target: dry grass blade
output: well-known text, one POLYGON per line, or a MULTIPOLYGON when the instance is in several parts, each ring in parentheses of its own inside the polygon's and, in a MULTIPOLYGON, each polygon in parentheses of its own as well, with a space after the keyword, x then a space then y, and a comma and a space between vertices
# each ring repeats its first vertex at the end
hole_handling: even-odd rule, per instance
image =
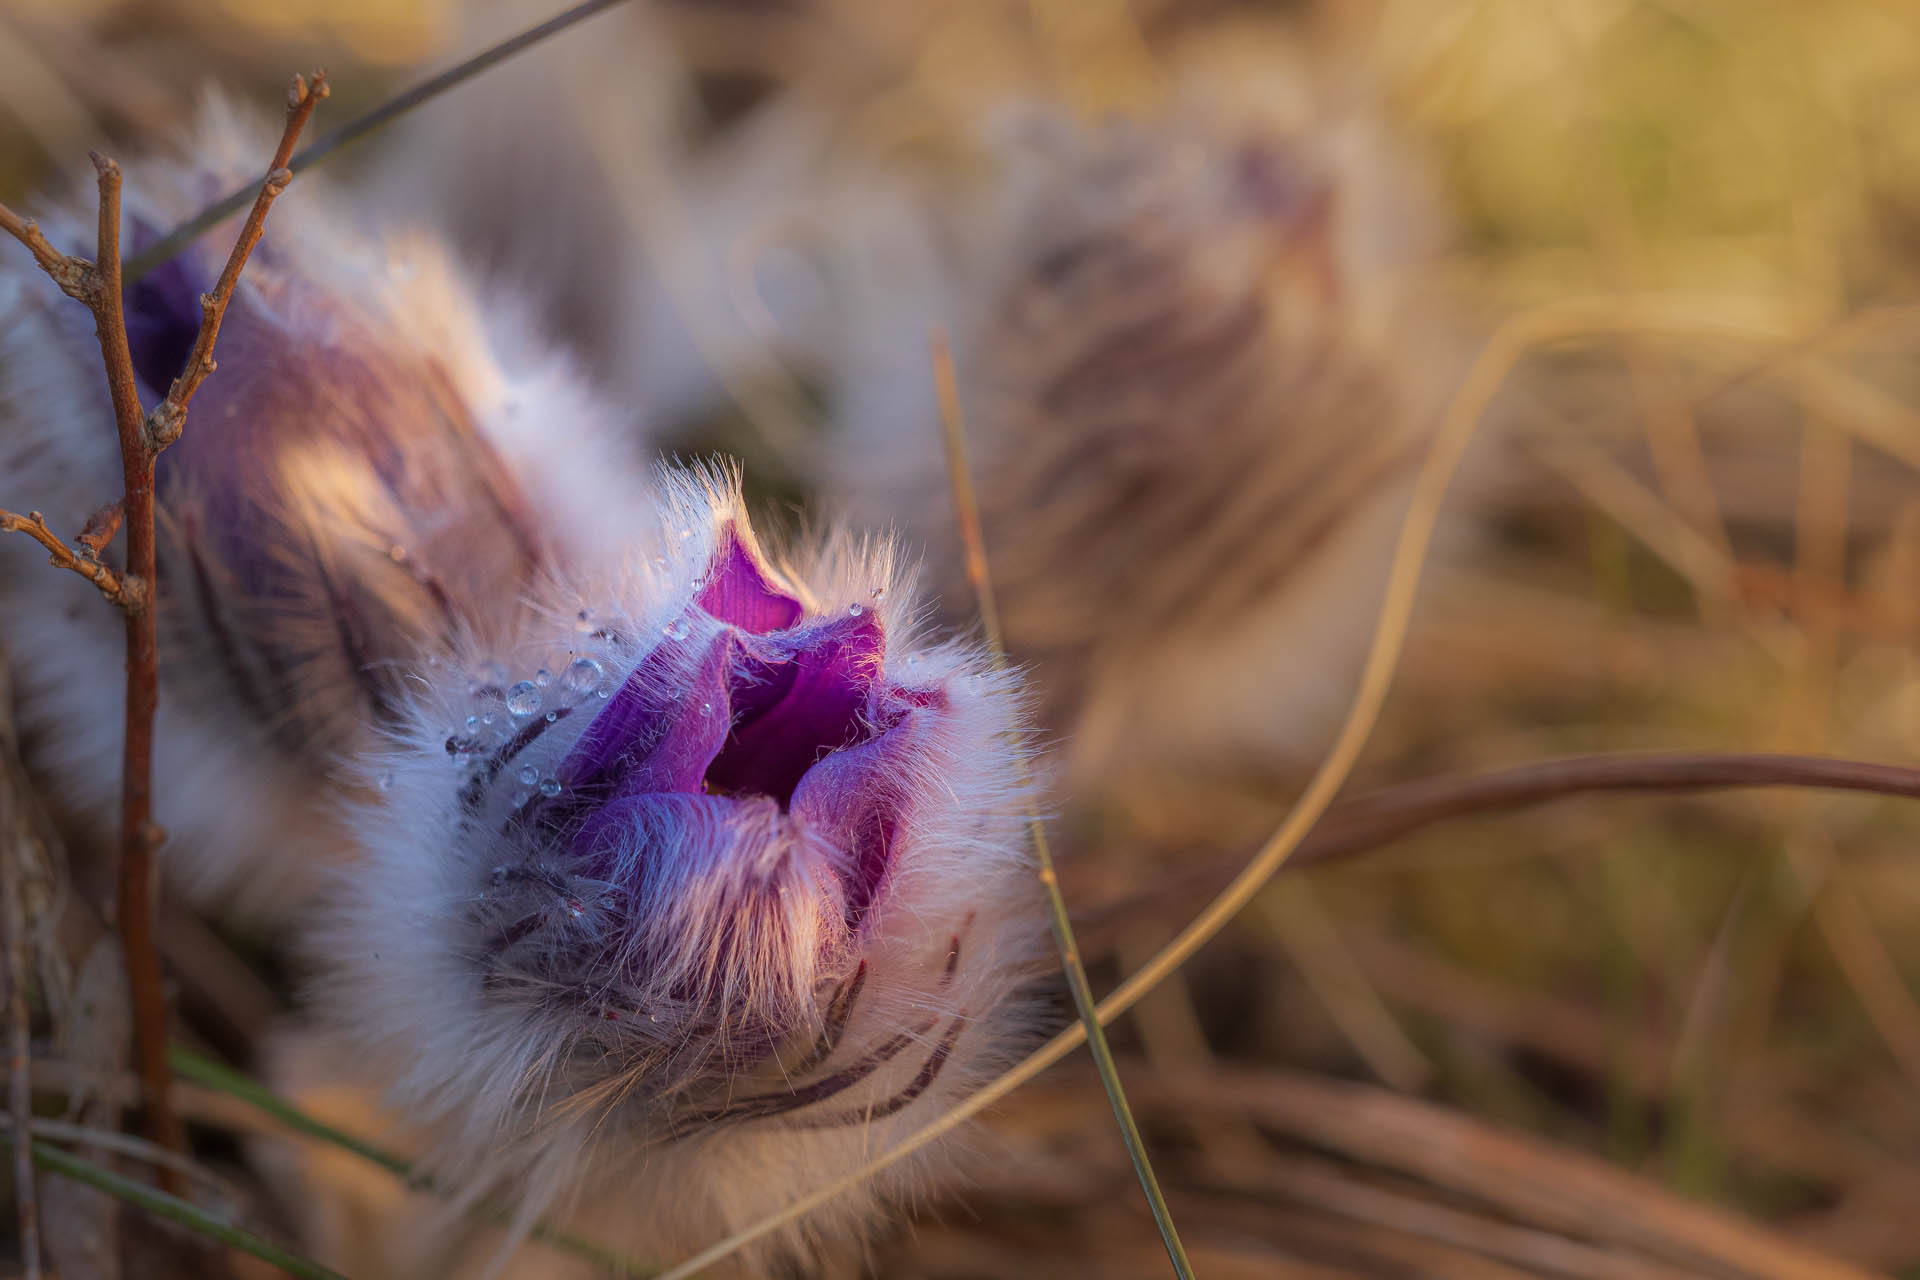
POLYGON ((1374 1087, 1275 1073, 1219 1071, 1154 1081, 1158 1101, 1200 1111, 1226 1110, 1246 1114, 1262 1127, 1313 1146, 1467 1195, 1517 1219, 1579 1239, 1632 1250, 1679 1267, 1713 1275, 1737 1275, 1763 1280, 1865 1280, 1863 1271, 1802 1249, 1772 1234, 1654 1188, 1627 1173, 1537 1140, 1509 1134, 1427 1103, 1399 1097, 1374 1087))
MULTIPOLYGON (((1295 866, 1331 861, 1374 849, 1429 826, 1453 819, 1498 813, 1577 795, 1596 793, 1684 794, 1753 787, 1798 787, 1920 799, 1920 769, 1887 763, 1798 754, 1657 752, 1626 751, 1542 760, 1480 774, 1421 779, 1353 797, 1329 808, 1290 859, 1295 866)), ((1214 892, 1245 860, 1238 852, 1225 856, 1216 855, 1177 881, 1100 905, 1083 918, 1082 927, 1105 931, 1110 921, 1126 917, 1149 894, 1157 899, 1214 892)))
MULTIPOLYGON (((1099 1019, 1075 938, 1042 822, 1030 804, 1027 821, 1048 904, 1050 924, 1074 1004, 1130 1158, 1176 1273, 1191 1278, 1192 1268, 1155 1175, 1099 1019)), ((967 569, 995 666, 1004 669, 1007 661, 979 517, 951 352, 943 336, 935 336, 932 354, 949 477, 967 569)), ((1023 788, 1032 780, 1023 776, 1023 788)))

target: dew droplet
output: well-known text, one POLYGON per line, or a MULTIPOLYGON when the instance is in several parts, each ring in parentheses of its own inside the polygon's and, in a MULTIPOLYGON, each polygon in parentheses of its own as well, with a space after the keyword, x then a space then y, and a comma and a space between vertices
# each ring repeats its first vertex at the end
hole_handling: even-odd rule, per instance
POLYGON ((542 699, 538 689, 532 682, 523 680, 512 685, 506 692, 506 705, 509 712, 516 717, 524 718, 532 715, 540 709, 542 699))
POLYGON ((688 627, 685 619, 681 618, 669 623, 664 629, 665 634, 670 638, 676 640, 684 640, 688 634, 688 627))
POLYGON ((480 723, 480 718, 476 715, 469 715, 466 719, 465 724, 466 728, 470 732, 477 730, 480 723))
POLYGON ((878 602, 886 596, 886 588, 883 586, 875 586, 871 592, 871 598, 878 602))
POLYGON ((577 612, 574 625, 577 632, 588 633, 594 630, 596 624, 591 610, 582 609, 577 612))
POLYGON ((552 681, 552 672, 543 667, 537 670, 533 678, 533 682, 537 687, 544 688, 548 687, 552 681))
POLYGON ((378 775, 376 782, 378 789, 383 792, 390 791, 394 782, 394 774, 389 771, 378 775))
POLYGON ((853 602, 848 607, 848 611, 851 616, 859 616, 864 613, 864 608, 859 602, 853 602))
POLYGON ((703 702, 701 706, 701 713, 703 716, 711 714, 713 709, 711 702, 703 702))
POLYGON ((522 767, 517 774, 518 780, 522 783, 530 786, 536 783, 539 777, 538 770, 530 764, 522 767))
POLYGON ((480 717, 480 721, 482 725, 491 726, 495 724, 496 718, 492 712, 487 712, 480 717))
POLYGON ((604 668, 600 662, 590 657, 581 657, 574 660, 567 668, 563 676, 563 686, 569 692, 578 695, 584 695, 596 687, 604 677, 604 668))
POLYGON ((558 796, 562 790, 562 784, 555 777, 548 777, 541 780, 538 785, 538 790, 543 797, 552 798, 558 796))
POLYGON ((550 711, 546 714, 545 719, 546 723, 551 724, 556 723, 559 717, 557 712, 550 711))

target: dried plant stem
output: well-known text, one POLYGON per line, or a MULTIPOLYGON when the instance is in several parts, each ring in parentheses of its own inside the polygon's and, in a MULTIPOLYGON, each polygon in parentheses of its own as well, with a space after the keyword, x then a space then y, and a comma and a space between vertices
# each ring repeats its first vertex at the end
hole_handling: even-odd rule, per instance
MULTIPOLYGON (((237 277, 261 234, 268 208, 287 183, 284 163, 318 100, 326 95, 324 76, 317 73, 312 84, 296 76, 289 99, 288 117, 275 162, 213 293, 202 296, 202 321, 188 366, 150 419, 142 409, 125 326, 120 238, 122 171, 114 160, 94 155, 99 194, 96 262, 90 263, 57 252, 33 224, 0 206, 0 227, 19 239, 64 292, 86 304, 92 311, 111 397, 122 465, 124 493, 117 515, 110 506, 90 521, 79 554, 67 548, 36 517, 14 524, 47 545, 55 563, 82 573, 107 592, 100 578, 86 571, 117 519, 125 523, 126 566, 107 595, 125 615, 127 688, 122 765, 121 823, 116 914, 128 972, 139 1074, 145 1086, 149 1128, 155 1143, 176 1153, 184 1149, 184 1132, 171 1104, 166 1053, 167 1011, 163 979, 154 940, 156 879, 153 854, 165 834, 152 822, 151 772, 158 679, 156 576, 155 462, 160 451, 180 435, 189 399, 214 368, 211 350, 237 277)), ((169 1191, 179 1190, 178 1172, 162 1167, 162 1181, 169 1191)))
MULTIPOLYGON (((295 175, 326 157, 332 151, 376 130, 517 53, 626 0, 586 0, 544 22, 505 39, 452 68, 384 102, 317 139, 296 156, 289 145, 268 170, 284 168, 295 175)), ((250 186, 237 190, 201 212, 131 259, 125 268, 128 281, 137 281, 152 269, 176 255, 205 232, 246 205, 256 188, 250 186)))
MULTIPOLYGON (((336 1272, 306 1259, 191 1203, 45 1144, 36 1142, 31 1145, 32 1162, 42 1170, 92 1187, 155 1215, 181 1224, 196 1232, 272 1264, 303 1280, 346 1280, 336 1272)), ((0 1132, 0 1142, 14 1144, 11 1132, 0 1132)))
POLYGON ((1383 844, 1424 826, 1447 819, 1526 806, 1569 795, 1596 792, 1695 792, 1749 787, 1784 786, 1854 791, 1920 799, 1920 768, 1812 755, 1747 753, 1621 752, 1538 761, 1485 774, 1427 779, 1368 793, 1334 807, 1295 855, 1301 864, 1328 860, 1383 844))
MULTIPOLYGON (((10 785, 0 780, 0 901, 0 926, 4 932, 7 1033, 7 1117, 12 1131, 30 1136, 33 1130, 31 1074, 31 1034, 27 1001, 28 959, 22 840, 15 840, 24 827, 10 810, 15 801, 10 785)), ((24 1280, 39 1280, 40 1270, 37 1196, 30 1155, 22 1144, 15 1149, 13 1173, 20 1257, 24 1280)))
MULTIPOLYGON (((1285 821, 1233 882, 1147 965, 1120 985, 1097 1009, 1102 1025, 1123 1013, 1216 934, 1280 868, 1325 811, 1355 762, 1385 699, 1404 639, 1421 570, 1446 489, 1487 406, 1518 362, 1538 345, 1575 338, 1646 331, 1701 333, 1778 340, 1787 326, 1755 318, 1750 307, 1675 297, 1574 298, 1546 305, 1510 318, 1488 339, 1449 405, 1424 462, 1401 530, 1362 680, 1334 746, 1285 821)), ((1072 1052, 1087 1036, 1085 1023, 1075 1023, 1029 1057, 867 1165, 739 1231, 662 1274, 661 1280, 684 1280, 766 1234, 792 1222, 961 1125, 1072 1052)))
MULTIPOLYGON (((1043 825, 1029 801, 1027 821, 1048 903, 1050 923, 1066 979, 1098 1072, 1137 1175, 1176 1274, 1190 1280, 1193 1270, 1155 1175, 1099 1019, 1061 890, 1043 825)), ((932 356, 949 475, 958 529, 964 546, 967 575, 974 593, 995 668, 1004 670, 1007 660, 974 491, 953 360, 944 335, 934 335, 932 356)), ((1021 788, 1030 792, 1031 780, 1022 764, 1021 788)))
MULTIPOLYGON (((1742 788, 1779 787, 1838 790, 1920 799, 1920 768, 1818 755, 1626 751, 1544 760, 1473 775, 1426 778, 1366 793, 1333 805, 1293 854, 1290 864, 1301 867, 1372 850, 1432 824, 1458 818, 1491 814, 1587 793, 1685 794, 1742 788)), ((1179 884, 1165 884, 1097 906, 1081 927, 1104 929, 1108 922, 1126 917, 1148 897, 1163 905, 1170 898, 1205 892, 1228 879, 1232 869, 1243 864, 1244 854, 1235 853, 1184 874, 1179 884)))

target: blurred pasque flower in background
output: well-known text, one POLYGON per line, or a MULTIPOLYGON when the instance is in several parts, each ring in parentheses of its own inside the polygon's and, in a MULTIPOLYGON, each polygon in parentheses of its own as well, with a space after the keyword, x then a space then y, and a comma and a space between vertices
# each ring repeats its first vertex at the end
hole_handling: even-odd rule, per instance
POLYGON ((874 319, 843 344, 837 437, 821 482, 866 520, 896 522, 927 548, 952 617, 965 619, 969 599, 945 488, 931 378, 911 359, 912 335, 950 326, 988 546, 1011 654, 1033 665, 1048 727, 1061 733, 1071 789, 1120 796, 1199 768, 1245 771, 1308 759, 1346 699, 1384 578, 1387 551, 1433 409, 1433 349, 1398 345, 1417 322, 1406 315, 1433 221, 1418 185, 1364 123, 1309 128, 1280 111, 1195 104, 1091 126, 1043 109, 1006 117, 998 133, 993 198, 927 255, 931 287, 917 299, 890 292, 891 277, 873 271, 874 319))

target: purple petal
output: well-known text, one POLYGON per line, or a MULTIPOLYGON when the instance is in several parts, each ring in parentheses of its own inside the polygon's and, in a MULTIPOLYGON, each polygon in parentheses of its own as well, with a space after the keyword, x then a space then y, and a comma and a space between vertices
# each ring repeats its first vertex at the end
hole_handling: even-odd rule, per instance
POLYGON ((775 589, 730 524, 720 532, 721 545, 710 564, 707 583, 698 600, 698 606, 718 620, 758 635, 794 627, 804 612, 799 601, 775 589))
POLYGON ((835 620, 807 635, 788 663, 778 665, 749 657, 743 668, 747 682, 735 685, 736 717, 734 732, 707 770, 707 780, 715 789, 771 796, 786 808, 802 778, 822 757, 872 735, 865 716, 880 666, 885 637, 872 614, 835 620))
POLYGON ((650 794, 701 794, 707 769, 727 738, 732 715, 728 681, 737 658, 738 643, 730 633, 717 636, 689 675, 685 668, 692 656, 684 646, 664 646, 642 662, 620 687, 573 748, 559 770, 568 787, 567 801, 541 807, 537 820, 550 829, 564 825, 591 805, 572 843, 582 851, 596 844, 608 825, 620 822, 619 801, 650 794))
POLYGON ((911 759, 921 711, 898 712, 893 724, 872 741, 832 754, 808 770, 795 792, 791 807, 793 819, 819 832, 847 859, 840 869, 848 924, 857 927, 880 888, 890 867, 895 838, 907 804, 905 780, 914 776, 911 759))

